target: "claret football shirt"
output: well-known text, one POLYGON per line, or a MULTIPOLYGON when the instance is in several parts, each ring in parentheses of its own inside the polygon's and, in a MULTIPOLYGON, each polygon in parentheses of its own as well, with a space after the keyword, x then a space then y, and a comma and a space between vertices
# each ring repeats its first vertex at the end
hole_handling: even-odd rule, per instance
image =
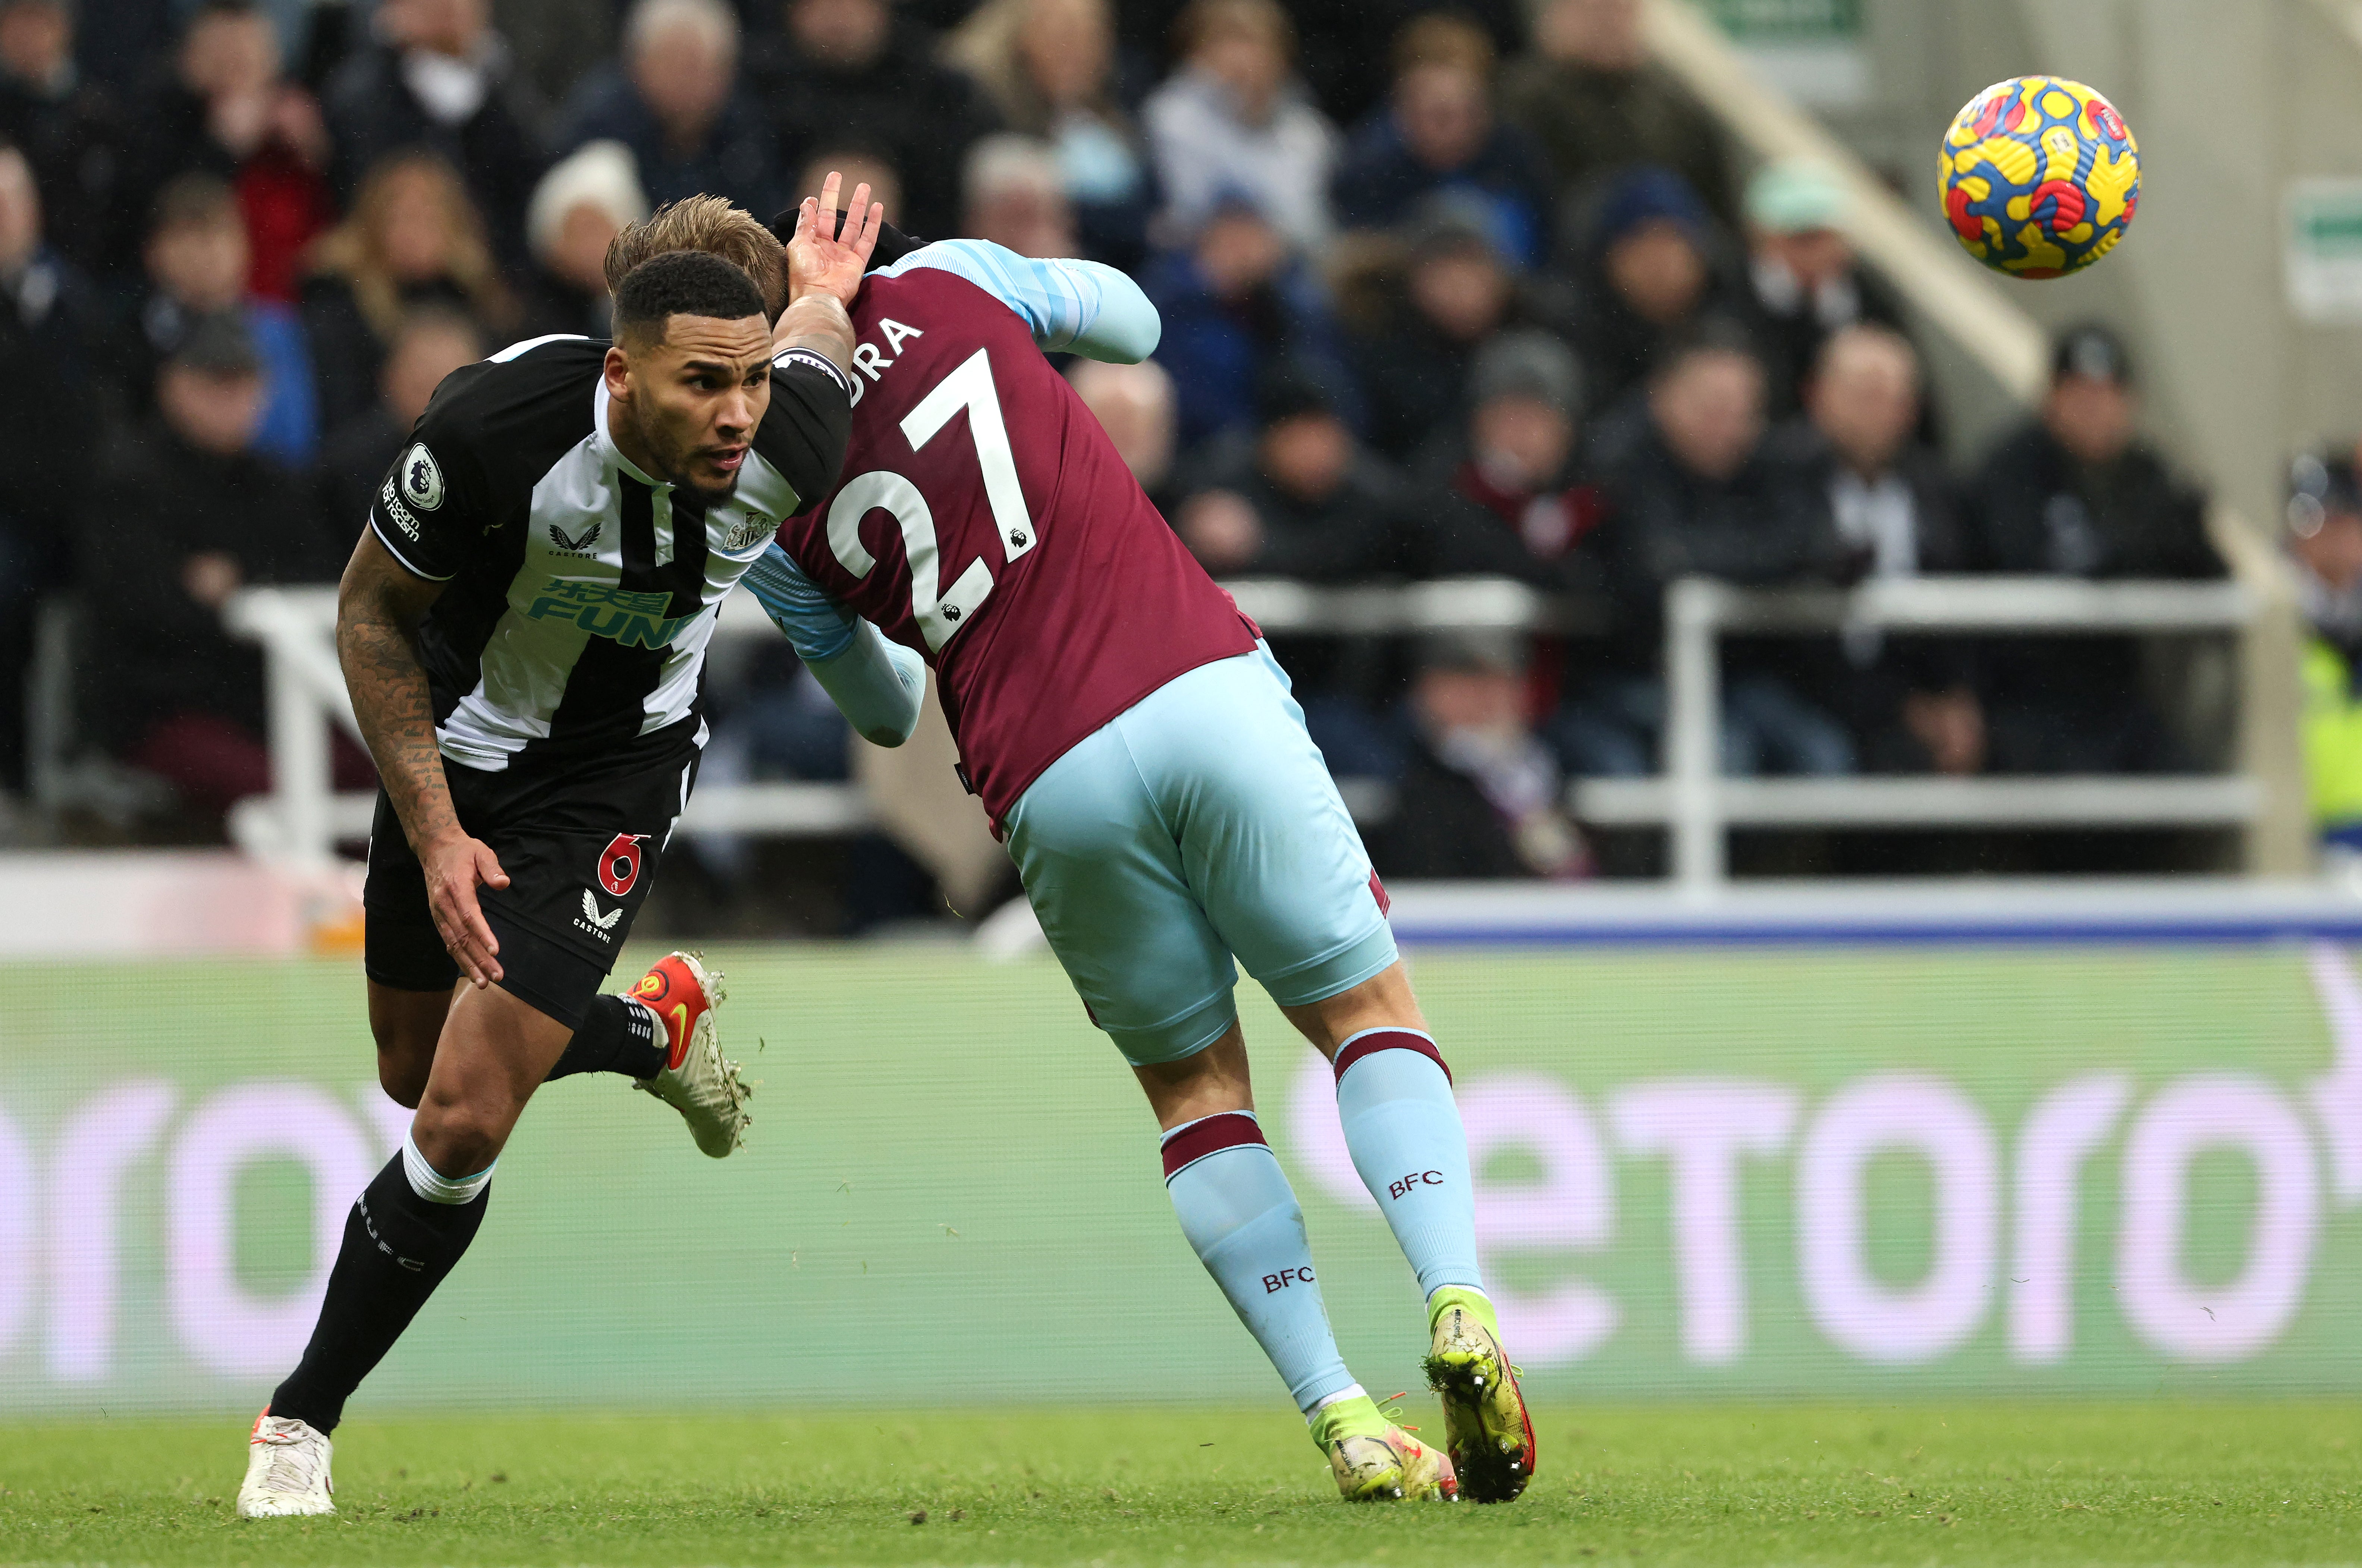
POLYGON ((932 663, 966 777, 997 823, 1034 779, 1064 752, 1163 685, 1198 665, 1253 651, 1257 631, 1182 545, 1138 485, 1093 413, 1043 356, 1082 338, 1104 304, 1148 309, 1126 280, 1076 264, 1032 261, 985 241, 933 244, 866 279, 851 312, 856 330, 851 433, 840 478, 829 492, 786 521, 777 538, 787 556, 821 588, 932 663), (1103 300, 1102 276, 1120 285, 1128 300, 1103 300))

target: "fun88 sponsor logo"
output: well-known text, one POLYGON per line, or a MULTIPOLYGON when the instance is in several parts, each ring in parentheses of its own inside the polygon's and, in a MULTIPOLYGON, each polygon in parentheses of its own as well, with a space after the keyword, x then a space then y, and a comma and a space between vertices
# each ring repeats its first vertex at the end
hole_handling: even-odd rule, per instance
POLYGON ((665 590, 627 590, 613 583, 585 582, 552 576, 525 610, 528 620, 568 620, 592 635, 613 640, 623 645, 655 649, 668 647, 680 630, 703 612, 703 608, 686 615, 668 616, 671 596, 665 590))

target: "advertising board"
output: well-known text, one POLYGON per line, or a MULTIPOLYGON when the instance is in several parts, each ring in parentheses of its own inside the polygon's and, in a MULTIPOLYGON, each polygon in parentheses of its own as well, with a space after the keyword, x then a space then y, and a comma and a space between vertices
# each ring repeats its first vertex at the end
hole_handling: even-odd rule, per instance
MULTIPOLYGON (((1529 1385, 1544 1398, 1888 1397, 1946 1393, 2362 1393, 2362 983, 2344 946, 2292 940, 2076 946, 1816 945, 1414 949, 1413 966, 1475 1151, 1484 1263, 1529 1385)), ((476 1247, 361 1397, 382 1406, 934 1403, 1281 1398, 1276 1383, 1183 1243, 1162 1190, 1153 1127, 1129 1075, 1045 957, 993 964, 959 947, 727 948, 726 1041, 761 1081, 750 1147, 722 1163, 700 1158, 669 1112, 610 1076, 552 1084, 509 1146, 476 1247)), ((301 1348, 348 1205, 407 1120, 375 1088, 357 966, 347 959, 6 965, 10 1040, 0 1055, 0 1409, 14 1414, 256 1408, 301 1348)), ((1305 1204, 1324 1291, 1350 1362, 1374 1391, 1412 1386, 1424 1326, 1414 1284, 1341 1147, 1327 1069, 1243 983, 1262 1119, 1305 1204)))

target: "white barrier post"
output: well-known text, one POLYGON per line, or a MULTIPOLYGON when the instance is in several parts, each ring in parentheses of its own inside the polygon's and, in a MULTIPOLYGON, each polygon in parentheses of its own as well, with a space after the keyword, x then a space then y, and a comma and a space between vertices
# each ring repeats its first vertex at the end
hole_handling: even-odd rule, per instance
POLYGON ((276 590, 261 589, 240 593, 227 608, 226 619, 233 630, 261 642, 266 658, 266 696, 272 784, 269 809, 270 859, 315 868, 333 861, 333 772, 327 729, 331 715, 307 674, 303 640, 312 632, 295 605, 276 590))
POLYGON ((1672 789, 1672 853, 1675 881, 1685 894, 1701 898, 1718 891, 1727 875, 1727 854, 1720 801, 1718 669, 1715 626, 1725 595, 1720 584, 1687 577, 1667 588, 1664 618, 1666 687, 1664 763, 1672 789))
POLYGON ((334 852, 329 813, 333 776, 325 711, 314 700, 302 677, 274 642, 267 645, 268 692, 273 787, 277 801, 282 855, 289 861, 326 865, 334 852))

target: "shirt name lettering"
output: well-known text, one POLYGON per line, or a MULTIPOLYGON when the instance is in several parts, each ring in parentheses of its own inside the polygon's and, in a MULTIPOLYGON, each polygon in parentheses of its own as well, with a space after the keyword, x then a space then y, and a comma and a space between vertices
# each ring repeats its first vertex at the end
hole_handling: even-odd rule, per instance
MULTIPOLYGON (((925 335, 923 331, 888 318, 881 318, 877 325, 887 340, 888 348, 882 352, 875 344, 864 342, 857 345, 853 355, 853 364, 871 383, 880 379, 884 372, 896 363, 906 339, 925 335)), ((855 379, 851 382, 853 404, 857 405, 866 389, 862 380, 855 379)))

